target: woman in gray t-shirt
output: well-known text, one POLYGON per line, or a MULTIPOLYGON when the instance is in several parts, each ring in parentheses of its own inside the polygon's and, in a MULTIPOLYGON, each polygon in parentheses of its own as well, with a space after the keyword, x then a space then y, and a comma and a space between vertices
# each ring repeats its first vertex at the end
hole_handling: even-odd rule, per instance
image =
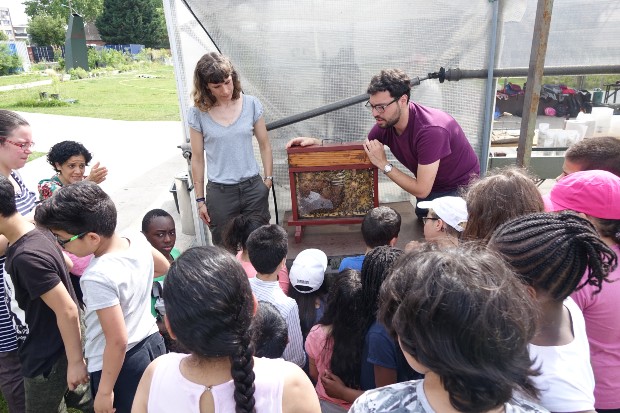
POLYGON ((273 168, 272 151, 263 116, 263 107, 259 100, 252 96, 242 94, 238 75, 229 59, 216 52, 211 52, 203 56, 197 63, 194 74, 193 107, 189 109, 188 118, 192 151, 192 171, 199 216, 210 228, 214 245, 221 244, 221 232, 223 227, 231 218, 240 214, 244 215, 259 214, 269 219, 268 194, 273 182, 272 172, 273 168), (265 177, 261 179, 252 144, 252 136, 257 138, 265 177), (205 153, 206 157, 208 183, 205 190, 204 182, 205 172, 205 153))

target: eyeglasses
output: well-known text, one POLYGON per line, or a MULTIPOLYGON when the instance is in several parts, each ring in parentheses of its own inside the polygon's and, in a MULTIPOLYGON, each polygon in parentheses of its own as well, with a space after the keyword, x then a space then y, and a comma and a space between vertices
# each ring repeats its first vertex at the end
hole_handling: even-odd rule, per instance
POLYGON ((60 245, 63 249, 65 245, 79 238, 81 238, 85 236, 88 232, 82 232, 81 234, 75 235, 68 239, 64 240, 59 238, 60 237, 56 234, 54 234, 55 237, 59 245, 60 245))
POLYGON ((397 101, 400 99, 400 95, 399 97, 395 98, 390 102, 386 104, 372 105, 369 100, 366 102, 365 107, 371 112, 375 109, 379 114, 384 113, 384 112, 387 107, 388 106, 397 101))
POLYGON ((436 217, 422 217, 422 220, 424 225, 426 224, 428 220, 440 220, 440 218, 436 217))
POLYGON ((34 142, 20 143, 14 142, 10 140, 6 139, 3 141, 19 148, 24 151, 32 148, 35 144, 34 142))

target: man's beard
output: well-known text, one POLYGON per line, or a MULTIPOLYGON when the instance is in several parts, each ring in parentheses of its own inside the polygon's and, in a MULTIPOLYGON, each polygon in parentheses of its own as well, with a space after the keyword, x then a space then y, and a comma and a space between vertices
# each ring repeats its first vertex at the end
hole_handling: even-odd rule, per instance
POLYGON ((397 115, 390 119, 387 119, 380 116, 378 117, 385 121, 385 124, 379 124, 378 126, 383 129, 386 129, 392 127, 396 124, 397 124, 399 120, 401 115, 401 110, 399 106, 397 115))

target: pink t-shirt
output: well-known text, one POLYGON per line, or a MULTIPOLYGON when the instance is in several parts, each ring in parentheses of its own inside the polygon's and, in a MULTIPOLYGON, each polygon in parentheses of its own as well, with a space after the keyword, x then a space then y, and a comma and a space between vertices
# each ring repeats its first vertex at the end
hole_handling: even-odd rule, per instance
POLYGON ((326 343, 328 338, 327 333, 327 328, 322 325, 318 324, 313 326, 306 339, 305 345, 305 349, 309 357, 314 360, 316 366, 319 374, 316 386, 316 391, 319 398, 338 405, 348 410, 351 406, 351 403, 338 399, 333 398, 327 395, 320 378, 330 367, 331 360, 333 349, 331 345, 327 347, 326 343))
MULTIPOLYGON (((597 289, 589 284, 570 295, 582 311, 585 319, 587 334, 590 346, 591 362, 595 378, 595 408, 600 409, 615 409, 620 408, 620 277, 620 266, 608 276, 610 281, 616 280, 616 282, 603 283, 601 293, 593 294, 597 289)), ((620 246, 616 245, 611 247, 620 258, 620 246)))
MULTIPOLYGON (((288 296, 288 292, 290 283, 287 267, 284 265, 278 274, 278 279, 279 285, 283 292, 288 296)), ((246 273, 249 278, 254 278, 257 273, 253 266, 251 262, 242 260, 242 251, 239 251, 236 256, 237 260, 240 262, 246 273)))

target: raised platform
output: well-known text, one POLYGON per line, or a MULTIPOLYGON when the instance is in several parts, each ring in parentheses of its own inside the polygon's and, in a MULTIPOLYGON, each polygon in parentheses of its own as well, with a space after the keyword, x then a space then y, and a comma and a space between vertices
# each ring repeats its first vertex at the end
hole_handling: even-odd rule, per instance
MULTIPOLYGON (((295 227, 284 224, 284 228, 287 230, 289 238, 287 265, 289 268, 297 254, 301 251, 310 248, 316 248, 325 252, 329 259, 328 272, 337 270, 343 257, 363 254, 366 248, 361 233, 361 224, 342 225, 342 224, 311 226, 305 227, 301 242, 295 243, 295 227)), ((404 249, 406 243, 412 240, 423 240, 423 227, 418 221, 412 204, 408 201, 382 204, 390 207, 400 213, 402 221, 400 232, 396 247, 404 249)), ((286 211, 283 221, 285 224, 292 215, 291 211, 286 211)))

